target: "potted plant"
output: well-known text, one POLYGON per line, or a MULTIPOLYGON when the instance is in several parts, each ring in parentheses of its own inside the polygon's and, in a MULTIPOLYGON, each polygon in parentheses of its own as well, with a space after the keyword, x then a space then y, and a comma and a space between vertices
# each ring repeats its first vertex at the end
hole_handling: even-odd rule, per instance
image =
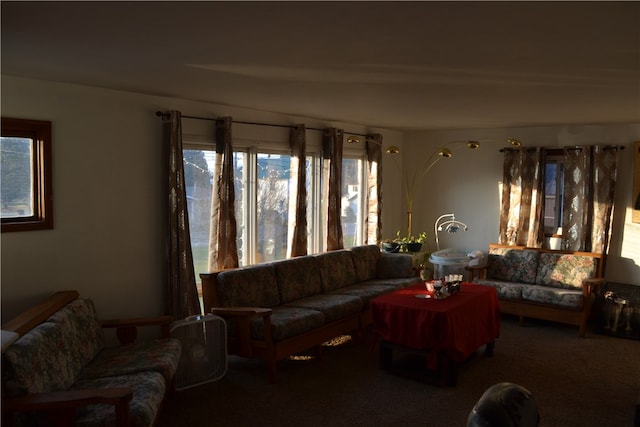
POLYGON ((390 253, 398 253, 401 247, 401 244, 395 240, 387 239, 382 242, 382 248, 385 252, 390 253))
POLYGON ((400 231, 398 230, 395 241, 399 243, 404 251, 409 252, 420 252, 422 248, 423 244, 427 238, 427 232, 422 232, 416 236, 415 235, 400 237, 400 231))

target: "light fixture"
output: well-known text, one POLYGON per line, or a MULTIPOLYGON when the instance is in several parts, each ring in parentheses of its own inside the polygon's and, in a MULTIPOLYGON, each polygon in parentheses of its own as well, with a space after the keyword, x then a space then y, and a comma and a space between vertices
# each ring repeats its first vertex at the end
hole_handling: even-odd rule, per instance
MULTIPOLYGON (((410 177, 406 168, 401 168, 395 157, 392 157, 398 169, 402 171, 405 187, 405 193, 407 205, 407 237, 412 236, 412 211, 414 191, 418 178, 423 178, 438 161, 442 158, 451 158, 454 154, 448 146, 458 143, 464 142, 469 149, 474 149, 478 148, 480 144, 476 141, 453 141, 446 144, 431 154, 426 160, 422 167, 416 169, 410 177)), ((393 145, 386 148, 386 153, 394 156, 400 153, 400 147, 393 145)))
POLYGON ((389 154, 396 154, 400 153, 400 151, 399 147, 393 145, 388 147, 387 146, 386 153, 389 154))
POLYGON ((438 155, 442 157, 449 158, 453 156, 453 154, 450 149, 446 148, 443 148, 438 151, 438 155))
POLYGON ((520 147, 522 146, 522 142, 520 140, 513 138, 508 138, 507 140, 507 144, 508 143, 514 147, 520 147))
POLYGON ((467 143, 467 147, 470 149, 476 149, 480 147, 480 142, 476 141, 468 141, 467 143))
POLYGON ((440 250, 439 245, 438 232, 443 231, 450 233, 455 233, 462 228, 464 231, 468 231, 468 226, 464 223, 455 219, 455 215, 451 213, 441 215, 435 222, 434 225, 434 232, 437 250, 440 250))
POLYGON ((347 138, 347 143, 352 144, 358 144, 360 143, 360 139, 358 136, 354 136, 352 135, 347 138))
MULTIPOLYGON (((475 150, 480 148, 482 142, 475 140, 469 140, 465 141, 452 141, 446 144, 431 154, 419 169, 418 167, 410 176, 406 168, 401 168, 394 156, 400 153, 400 148, 394 145, 388 146, 385 150, 387 154, 391 155, 396 165, 403 175, 407 207, 407 236, 411 236, 412 224, 412 210, 414 189, 418 178, 423 178, 438 161, 442 158, 452 158, 453 152, 447 147, 457 144, 464 143, 468 149, 475 150)), ((508 138, 505 142, 514 147, 519 147, 523 144, 518 139, 512 138, 508 138)), ((487 142, 498 142, 496 139, 487 142)), ((499 141, 504 143, 504 140, 499 141)))

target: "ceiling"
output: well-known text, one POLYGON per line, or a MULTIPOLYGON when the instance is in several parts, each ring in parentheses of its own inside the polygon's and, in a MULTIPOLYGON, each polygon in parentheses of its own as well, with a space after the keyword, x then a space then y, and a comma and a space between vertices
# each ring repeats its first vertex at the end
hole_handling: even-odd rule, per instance
POLYGON ((640 119, 640 2, 306 2, 30 2, 2 2, 1 18, 1 74, 80 84, 212 103, 404 131, 433 129, 486 128, 571 124, 638 123, 640 119))

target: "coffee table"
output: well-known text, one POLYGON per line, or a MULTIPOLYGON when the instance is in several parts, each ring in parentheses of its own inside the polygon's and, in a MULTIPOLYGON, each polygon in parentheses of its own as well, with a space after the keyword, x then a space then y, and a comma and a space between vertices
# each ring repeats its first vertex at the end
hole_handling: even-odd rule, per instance
POLYGON ((383 369, 442 385, 455 385, 457 380, 457 366, 485 345, 485 355, 491 356, 500 331, 500 314, 499 303, 495 288, 471 283, 462 283, 460 292, 445 299, 424 298, 424 294, 429 294, 422 283, 372 299, 370 305, 376 342, 380 340, 380 365, 383 369), (420 363, 407 367, 394 365, 393 350, 402 350, 413 355, 418 354, 420 363))

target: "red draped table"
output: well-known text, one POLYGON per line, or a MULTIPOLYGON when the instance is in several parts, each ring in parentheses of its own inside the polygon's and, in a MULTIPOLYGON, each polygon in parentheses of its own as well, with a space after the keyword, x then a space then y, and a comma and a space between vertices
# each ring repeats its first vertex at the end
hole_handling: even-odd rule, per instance
POLYGON ((471 283, 462 283, 460 292, 443 299, 427 298, 419 298, 415 296, 428 294, 423 283, 375 298, 371 302, 371 309, 376 339, 381 339, 380 352, 380 364, 383 369, 392 370, 392 349, 397 348, 419 351, 424 369, 437 373, 438 382, 442 384, 455 385, 457 374, 456 365, 466 360, 481 347, 486 345, 485 354, 492 355, 494 343, 500 332, 500 316, 499 303, 495 288, 471 283))

